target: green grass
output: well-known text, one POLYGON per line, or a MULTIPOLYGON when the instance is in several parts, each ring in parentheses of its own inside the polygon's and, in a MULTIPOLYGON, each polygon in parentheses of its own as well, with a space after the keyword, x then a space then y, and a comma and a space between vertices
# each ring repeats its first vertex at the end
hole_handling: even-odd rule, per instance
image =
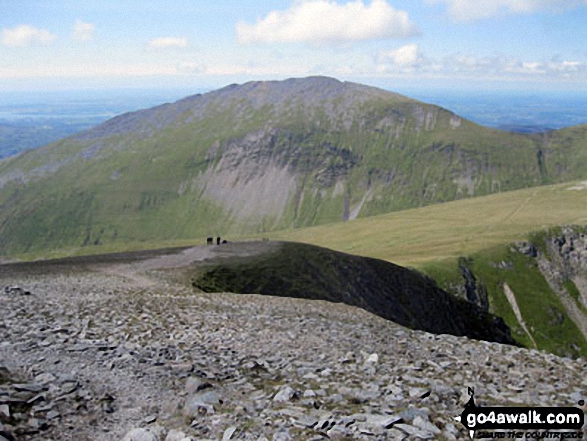
POLYGON ((467 255, 499 245, 525 239, 530 233, 563 224, 587 224, 587 190, 568 190, 579 183, 567 183, 548 186, 544 186, 440 204, 341 223, 270 233, 270 238, 275 239, 309 243, 349 253, 382 259, 404 266, 419 267, 429 263, 443 261, 456 261, 460 256, 467 255))
MULTIPOLYGON (((456 263, 458 257, 471 254, 496 246, 527 238, 530 233, 541 235, 543 229, 564 224, 587 224, 587 190, 567 190, 579 182, 526 189, 397 212, 343 223, 339 222, 321 226, 264 233, 254 236, 229 236, 228 240, 233 240, 268 236, 272 239, 309 243, 348 253, 377 258, 405 266, 432 268, 435 264, 444 267, 444 261, 456 263)), ((74 246, 65 245, 53 250, 41 249, 25 253, 19 253, 16 257, 29 260, 41 257, 53 257, 179 246, 186 246, 205 243, 206 232, 198 231, 198 225, 187 222, 190 237, 169 238, 155 237, 140 240, 125 238, 96 245, 81 247, 83 231, 80 232, 80 245, 74 246)), ((212 218, 210 210, 194 211, 187 210, 182 216, 186 219, 204 216, 212 218)), ((166 220, 162 217, 158 227, 164 228, 166 220)), ((458 271, 453 275, 453 279, 458 278, 458 271)), ((175 213, 180 213, 179 202, 178 207, 175 213)), ((124 233, 131 235, 132 229, 124 233)), ((448 277, 443 273, 440 277, 448 277)))

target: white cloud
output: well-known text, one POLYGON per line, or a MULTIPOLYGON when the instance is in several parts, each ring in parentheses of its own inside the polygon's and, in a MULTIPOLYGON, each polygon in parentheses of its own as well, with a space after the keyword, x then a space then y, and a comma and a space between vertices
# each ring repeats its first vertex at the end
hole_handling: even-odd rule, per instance
POLYGON ((393 50, 380 52, 376 58, 375 71, 380 75, 404 75, 408 74, 412 77, 461 78, 477 79, 524 80, 539 79, 543 80, 578 79, 587 79, 587 63, 575 60, 564 60, 557 56, 549 60, 523 60, 518 58, 502 56, 490 57, 480 57, 473 55, 453 54, 437 59, 422 54, 418 46, 414 44, 409 44, 393 50))
POLYGON ((148 43, 148 48, 151 49, 182 48, 186 48, 188 45, 188 39, 184 37, 162 37, 160 38, 156 38, 152 40, 148 43))
POLYGON ((74 25, 74 32, 73 34, 75 39, 84 42, 93 40, 95 28, 94 24, 84 22, 80 20, 77 20, 74 25))
POLYGON ((587 6, 587 0, 424 0, 430 4, 441 3, 447 5, 448 14, 455 20, 460 21, 467 21, 488 18, 502 14, 515 14, 535 12, 541 10, 562 10, 574 8, 582 4, 587 6))
POLYGON ((2 36, 0 39, 1 44, 8 47, 26 47, 35 44, 48 45, 54 41, 57 37, 44 29, 38 29, 28 25, 20 25, 10 29, 4 29, 2 32, 2 36))
POLYGON ((419 52, 418 44, 408 44, 397 49, 388 51, 384 51, 380 52, 379 56, 379 60, 383 62, 390 60, 396 65, 404 67, 412 67, 416 65, 422 61, 422 58, 419 52))
POLYGON ((197 75, 206 74, 208 70, 205 64, 197 62, 185 62, 180 64, 178 68, 178 72, 184 74, 193 74, 197 75))
POLYGON ((238 42, 244 44, 261 42, 268 43, 291 42, 320 43, 340 43, 388 38, 402 38, 418 34, 419 30, 411 21, 407 12, 395 9, 384 0, 372 0, 371 4, 367 5, 361 0, 356 0, 343 4, 330 0, 303 0, 294 3, 290 9, 283 11, 273 10, 264 18, 259 20, 254 24, 250 24, 240 21, 236 26, 238 42))

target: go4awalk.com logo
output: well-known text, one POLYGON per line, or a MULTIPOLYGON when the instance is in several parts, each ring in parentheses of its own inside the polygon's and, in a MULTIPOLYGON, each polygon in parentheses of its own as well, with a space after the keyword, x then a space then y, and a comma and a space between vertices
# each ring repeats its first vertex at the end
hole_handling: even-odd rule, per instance
MULTIPOLYGON (((583 439, 583 434, 581 430, 584 424, 584 414, 582 408, 572 407, 480 407, 475 404, 473 389, 468 388, 470 399, 461 415, 454 418, 467 428, 471 438, 511 438, 558 439, 583 439), (499 432, 492 432, 499 429, 499 432)), ((585 402, 581 399, 578 406, 584 406, 585 402)))

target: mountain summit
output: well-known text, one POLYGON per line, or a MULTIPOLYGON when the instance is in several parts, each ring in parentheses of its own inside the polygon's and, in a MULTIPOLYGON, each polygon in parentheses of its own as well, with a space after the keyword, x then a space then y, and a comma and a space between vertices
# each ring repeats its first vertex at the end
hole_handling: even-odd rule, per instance
POLYGON ((55 248, 200 237, 215 234, 241 234, 343 221, 407 208, 587 176, 584 140, 585 126, 533 137, 503 132, 478 126, 444 109, 372 87, 320 76, 280 81, 252 82, 186 98, 177 102, 118 116, 88 131, 0 162, 0 246, 3 254, 55 248))

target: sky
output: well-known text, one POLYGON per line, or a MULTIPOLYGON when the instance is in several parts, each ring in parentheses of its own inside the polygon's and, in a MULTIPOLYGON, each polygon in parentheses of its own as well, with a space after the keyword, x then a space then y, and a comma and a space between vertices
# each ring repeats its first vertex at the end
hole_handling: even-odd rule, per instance
POLYGON ((251 2, 236 0, 0 0, 0 91, 23 90, 59 90, 121 88, 211 88, 248 81, 323 75, 380 86, 421 89, 546 90, 587 91, 587 0, 263 0, 251 2))

